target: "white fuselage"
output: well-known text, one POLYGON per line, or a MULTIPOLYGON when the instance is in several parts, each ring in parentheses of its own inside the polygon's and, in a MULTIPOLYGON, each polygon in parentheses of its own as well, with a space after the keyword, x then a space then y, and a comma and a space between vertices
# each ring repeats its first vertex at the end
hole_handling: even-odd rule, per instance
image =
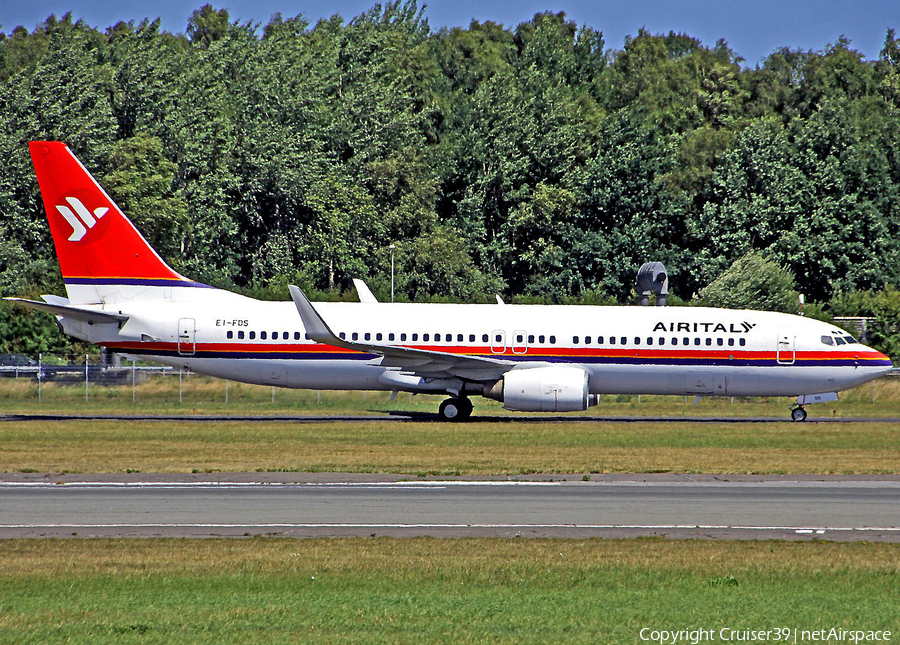
MULTIPOLYGON (((842 390, 864 383, 892 368, 887 357, 848 338, 848 334, 827 323, 782 313, 690 307, 629 307, 372 303, 316 303, 316 308, 335 334, 345 339, 377 345, 393 345, 510 361, 518 369, 555 364, 575 365, 588 371, 590 393, 764 396, 812 394, 842 390)), ((189 289, 190 299, 123 300, 99 309, 124 313, 130 317, 121 329, 111 324, 92 325, 64 319, 65 332, 117 351, 200 373, 244 382, 298 388, 426 391, 387 378, 379 356, 313 342, 307 336, 293 302, 264 302, 213 289, 189 289)))

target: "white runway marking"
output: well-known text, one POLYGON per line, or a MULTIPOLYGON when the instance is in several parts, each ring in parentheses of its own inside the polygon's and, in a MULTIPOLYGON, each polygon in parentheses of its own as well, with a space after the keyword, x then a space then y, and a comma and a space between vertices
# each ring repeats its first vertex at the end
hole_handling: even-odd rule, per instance
POLYGON ((242 528, 265 529, 457 529, 465 528, 502 529, 569 529, 620 530, 624 529, 645 530, 737 530, 760 531, 793 531, 797 533, 823 533, 827 531, 854 532, 900 532, 900 527, 823 527, 805 528, 793 526, 692 525, 632 525, 602 524, 506 524, 489 523, 473 524, 413 523, 409 524, 401 523, 269 523, 262 524, 228 523, 119 523, 117 524, 0 524, 0 529, 93 529, 154 528, 205 528, 238 529, 242 528))

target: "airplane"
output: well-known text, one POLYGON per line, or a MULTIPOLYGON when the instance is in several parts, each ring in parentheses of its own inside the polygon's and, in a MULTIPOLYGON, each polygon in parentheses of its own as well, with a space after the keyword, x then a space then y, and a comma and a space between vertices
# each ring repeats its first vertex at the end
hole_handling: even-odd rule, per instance
POLYGON ((774 312, 693 307, 511 305, 497 298, 497 304, 381 303, 359 282, 360 303, 311 302, 299 287, 289 286, 292 301, 265 302, 190 280, 170 268, 63 142, 34 141, 29 146, 68 297, 45 295, 42 301, 6 298, 14 303, 54 314, 64 333, 123 354, 234 381, 292 388, 389 391, 448 395, 438 409, 443 420, 465 420, 472 414, 471 395, 499 400, 507 410, 551 412, 585 411, 603 394, 726 396, 798 396, 790 418, 805 421, 808 402, 836 400, 837 392, 871 381, 892 369, 891 360, 836 326, 799 316, 774 312))

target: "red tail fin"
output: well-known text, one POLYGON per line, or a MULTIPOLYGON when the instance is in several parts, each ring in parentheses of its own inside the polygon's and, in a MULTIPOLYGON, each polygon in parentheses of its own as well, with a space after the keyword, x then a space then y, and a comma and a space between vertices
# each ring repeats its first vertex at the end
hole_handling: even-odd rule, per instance
POLYGON ((198 286, 172 270, 154 250, 63 142, 30 142, 29 146, 64 280, 67 285, 96 285, 102 293, 101 285, 184 286, 198 286))

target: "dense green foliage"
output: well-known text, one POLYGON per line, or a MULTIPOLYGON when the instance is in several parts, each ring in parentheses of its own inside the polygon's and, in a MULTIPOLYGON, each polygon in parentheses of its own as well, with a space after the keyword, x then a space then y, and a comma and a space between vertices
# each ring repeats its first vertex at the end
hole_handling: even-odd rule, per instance
POLYGON ((751 252, 737 260, 722 274, 698 293, 695 301, 705 306, 739 309, 752 309, 793 313, 798 311, 799 295, 794 288, 794 278, 786 269, 754 252, 751 252))
POLYGON ((233 22, 226 11, 206 5, 193 13, 184 35, 161 32, 158 22, 119 23, 101 32, 68 16, 0 35, 0 289, 4 295, 39 289, 60 291, 60 280, 26 144, 31 139, 60 139, 70 146, 174 267, 196 280, 283 297, 287 281, 334 293, 349 289, 352 277, 364 277, 382 297, 390 291, 390 244, 396 244, 398 298, 490 300, 495 292, 536 301, 627 299, 637 266, 650 259, 666 263, 674 293, 686 298, 713 280, 737 259, 755 250, 795 275, 797 290, 822 303, 836 294, 900 284, 900 41, 890 29, 879 61, 866 61, 842 38, 819 53, 779 49, 752 70, 722 40, 711 48, 684 34, 653 35, 640 30, 620 51, 606 48, 601 32, 547 12, 513 28, 473 21, 468 28, 432 30, 414 0, 379 5, 347 22, 339 16, 310 25, 303 17, 274 17, 266 26, 233 22))

